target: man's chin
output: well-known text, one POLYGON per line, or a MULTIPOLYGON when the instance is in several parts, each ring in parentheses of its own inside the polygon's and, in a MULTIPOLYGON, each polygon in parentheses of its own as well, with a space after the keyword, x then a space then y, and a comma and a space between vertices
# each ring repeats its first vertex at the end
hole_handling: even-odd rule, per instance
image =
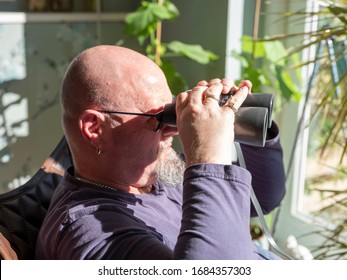
POLYGON ((170 147, 166 147, 163 151, 161 151, 156 170, 157 172, 157 177, 158 181, 170 187, 178 187, 182 186, 183 182, 183 176, 185 168, 185 163, 175 150, 170 147))

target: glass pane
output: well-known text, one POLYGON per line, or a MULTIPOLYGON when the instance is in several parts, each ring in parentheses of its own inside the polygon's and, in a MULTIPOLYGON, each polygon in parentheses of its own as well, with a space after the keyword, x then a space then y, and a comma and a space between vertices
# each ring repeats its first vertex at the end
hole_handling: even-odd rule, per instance
POLYGON ((15 24, 0 24, 0 158, 0 193, 3 193, 24 183, 39 169, 41 165, 58 143, 63 134, 60 122, 59 89, 62 78, 70 61, 81 51, 98 43, 100 34, 100 41, 106 44, 114 44, 123 37, 123 23, 111 22, 101 23, 101 34, 96 22, 89 23, 37 23, 15 24))
POLYGON ((315 122, 310 128, 309 147, 306 169, 305 192, 303 204, 303 211, 314 215, 324 219, 329 222, 344 219, 347 214, 347 156, 343 149, 341 143, 346 142, 345 135, 339 135, 334 146, 324 149, 325 142, 328 135, 331 123, 334 121, 333 116, 325 121, 326 116, 320 115, 315 122))
MULTIPOLYGON (((347 155, 346 151, 347 139, 347 95, 346 91, 347 85, 347 70, 346 35, 336 36, 331 36, 320 40, 317 49, 315 69, 310 92, 311 120, 309 128, 309 136, 305 186, 305 194, 303 204, 303 208, 304 212, 315 215, 331 223, 338 223, 346 217, 347 213, 347 155)), ((328 34, 336 31, 341 26, 342 26, 337 14, 334 14, 333 9, 328 10, 332 12, 327 16, 321 17, 319 30, 328 34)))

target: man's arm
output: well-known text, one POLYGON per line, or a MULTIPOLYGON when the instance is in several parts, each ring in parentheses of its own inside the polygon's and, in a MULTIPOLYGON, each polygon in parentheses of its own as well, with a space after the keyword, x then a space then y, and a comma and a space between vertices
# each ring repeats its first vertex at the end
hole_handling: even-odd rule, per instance
POLYGON ((185 173, 183 201, 183 216, 181 229, 176 247, 174 253, 174 259, 253 259, 257 258, 254 252, 249 230, 250 208, 250 202, 249 197, 251 177, 248 172, 236 166, 203 164, 189 167, 185 173))

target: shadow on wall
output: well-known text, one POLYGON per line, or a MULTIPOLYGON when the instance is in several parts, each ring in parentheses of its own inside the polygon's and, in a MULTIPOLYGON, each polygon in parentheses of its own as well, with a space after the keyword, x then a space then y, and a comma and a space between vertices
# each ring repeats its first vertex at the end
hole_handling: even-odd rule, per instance
POLYGON ((82 50, 96 44, 96 28, 94 24, 83 23, 37 24, 0 24, 0 161, 0 193, 6 192, 23 184, 28 180, 38 168, 55 143, 61 138, 62 134, 60 123, 59 91, 60 82, 67 67, 73 57, 82 50))

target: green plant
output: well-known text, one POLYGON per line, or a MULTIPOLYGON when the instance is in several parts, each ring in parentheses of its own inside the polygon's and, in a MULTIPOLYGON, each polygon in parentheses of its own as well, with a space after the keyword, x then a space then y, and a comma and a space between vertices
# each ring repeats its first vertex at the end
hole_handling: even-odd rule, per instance
POLYGON ((301 76, 298 70, 291 68, 292 64, 298 61, 298 57, 296 53, 289 57, 287 51, 281 42, 277 40, 273 41, 254 41, 252 37, 248 36, 242 36, 242 52, 240 53, 233 52, 232 55, 241 62, 242 70, 242 79, 247 79, 252 81, 252 92, 270 92, 280 97, 276 99, 278 107, 282 107, 282 103, 291 100, 299 101, 301 97, 298 86, 301 82, 301 76))
POLYGON ((172 61, 172 58, 177 57, 184 57, 201 64, 207 64, 219 57, 212 52, 204 49, 199 45, 186 44, 176 40, 167 43, 161 42, 162 26, 162 21, 167 20, 172 20, 179 16, 179 11, 173 3, 167 0, 158 0, 156 1, 142 1, 140 7, 135 11, 127 15, 126 20, 126 33, 137 38, 139 43, 143 48, 144 53, 161 67, 166 76, 172 92, 176 94, 188 88, 186 81, 176 69, 172 61))
POLYGON ((346 46, 347 42, 347 34, 346 30, 347 20, 347 5, 345 1, 322 0, 320 10, 314 12, 298 11, 285 13, 285 18, 290 21, 293 18, 297 22, 303 22, 308 17, 314 16, 318 18, 320 23, 317 30, 288 34, 282 34, 260 39, 261 42, 275 42, 279 40, 286 40, 290 38, 307 38, 303 44, 298 44, 287 49, 289 55, 300 54, 311 47, 315 47, 316 51, 316 55, 311 59, 305 60, 292 64, 293 68, 300 69, 308 65, 313 64, 316 66, 316 70, 312 77, 312 96, 316 102, 313 107, 311 119, 317 118, 322 123, 332 123, 328 128, 328 132, 323 134, 326 136, 322 139, 321 149, 322 155, 330 148, 337 145, 341 147, 341 152, 340 163, 342 163, 343 158, 347 151, 346 125, 347 113, 347 96, 346 92, 347 84, 347 50, 346 46))
POLYGON ((313 66, 313 70, 309 83, 306 97, 311 106, 311 113, 310 132, 316 142, 310 147, 310 155, 319 154, 315 161, 319 160, 324 163, 320 165, 329 168, 331 172, 306 181, 306 191, 315 192, 321 196, 322 206, 316 209, 315 215, 330 222, 333 227, 324 227, 315 233, 323 237, 325 241, 312 250, 316 258, 320 259, 329 258, 334 258, 338 259, 347 257, 347 242, 346 238, 347 228, 346 218, 347 210, 346 203, 347 189, 336 184, 330 184, 328 189, 320 183, 328 181, 334 183, 339 180, 346 183, 347 127, 347 34, 346 30, 347 20, 347 6, 346 1, 337 1, 325 0, 320 2, 320 9, 314 12, 298 11, 285 13, 284 18, 289 22, 302 23, 308 17, 314 16, 319 24, 316 30, 287 34, 281 34, 269 37, 260 38, 255 42, 274 42, 296 38, 300 38, 301 43, 287 49, 289 55, 299 54, 301 56, 302 52, 314 47, 316 51, 313 58, 292 64, 292 67, 299 70, 307 66, 313 66), (337 162, 330 161, 336 154, 337 162))

